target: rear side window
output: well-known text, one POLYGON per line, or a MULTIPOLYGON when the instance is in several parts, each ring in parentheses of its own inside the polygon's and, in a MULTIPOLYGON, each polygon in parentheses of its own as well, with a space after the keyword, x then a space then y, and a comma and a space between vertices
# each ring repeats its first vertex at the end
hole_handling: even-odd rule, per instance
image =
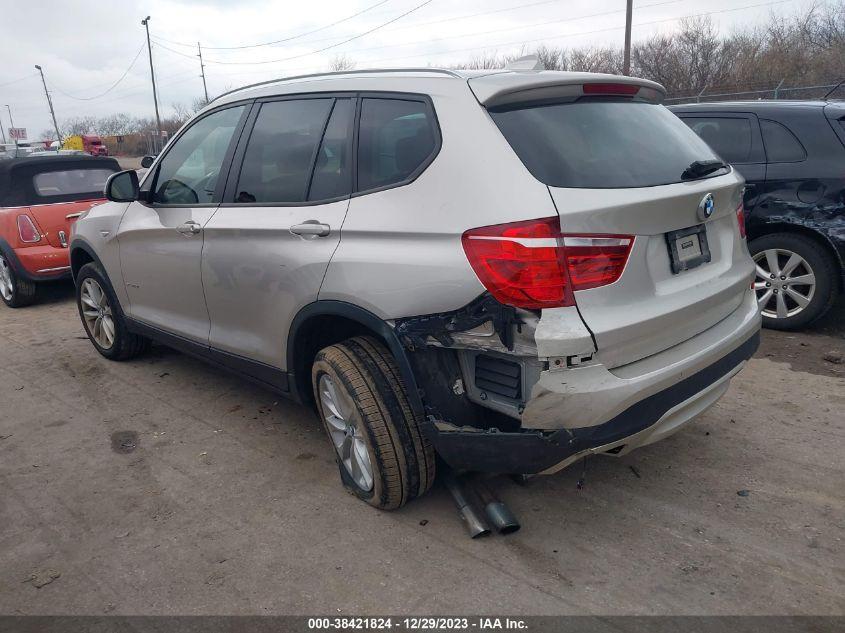
POLYGON ((771 120, 761 119, 760 123, 762 135, 768 162, 799 162, 805 160, 807 156, 806 152, 801 144, 792 132, 782 124, 771 120))
POLYGON ((409 179, 421 168, 425 166, 436 150, 436 139, 434 123, 426 103, 422 101, 374 98, 365 98, 362 103, 359 130, 357 178, 359 190, 379 188, 397 184, 409 179))
POLYGON ((713 151, 673 114, 663 106, 639 102, 605 99, 582 99, 575 102, 531 106, 490 111, 491 116, 509 143, 525 165, 538 180, 550 186, 580 188, 620 188, 652 186, 680 182, 682 173, 694 161, 716 159, 713 151))
POLYGON ((115 171, 104 169, 72 169, 74 170, 53 171, 36 174, 33 179, 33 183, 36 193, 43 197, 85 194, 91 194, 92 198, 103 197, 104 188, 107 180, 115 171))
POLYGON ((247 145, 236 190, 235 202, 296 203, 305 202, 311 172, 327 119, 334 99, 302 99, 263 103, 247 145))
POLYGON ((707 117, 686 117, 682 120, 724 160, 729 163, 750 163, 753 142, 751 121, 747 118, 707 117))

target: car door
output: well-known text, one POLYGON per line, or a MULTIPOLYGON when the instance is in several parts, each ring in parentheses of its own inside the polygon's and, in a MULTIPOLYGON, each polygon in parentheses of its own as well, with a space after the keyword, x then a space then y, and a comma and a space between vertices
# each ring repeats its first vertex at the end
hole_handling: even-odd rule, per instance
POLYGON ((766 175, 766 160, 757 117, 753 113, 705 112, 692 113, 684 111, 676 114, 726 162, 731 164, 747 181, 744 197, 744 204, 747 212, 757 204, 766 175))
POLYGON ((202 278, 211 324, 209 342, 213 351, 254 361, 240 364, 244 372, 273 383, 276 370, 285 368, 286 338, 290 322, 301 307, 316 300, 327 266, 338 244, 351 193, 351 146, 356 100, 350 95, 301 95, 257 103, 238 147, 221 207, 205 227, 202 278))
POLYGON ((201 256, 203 245, 203 228, 216 210, 224 184, 225 172, 248 106, 242 104, 213 111, 196 120, 175 139, 144 182, 143 200, 130 203, 118 229, 120 261, 129 301, 128 312, 132 318, 192 341, 208 344, 209 320, 201 280, 201 256))

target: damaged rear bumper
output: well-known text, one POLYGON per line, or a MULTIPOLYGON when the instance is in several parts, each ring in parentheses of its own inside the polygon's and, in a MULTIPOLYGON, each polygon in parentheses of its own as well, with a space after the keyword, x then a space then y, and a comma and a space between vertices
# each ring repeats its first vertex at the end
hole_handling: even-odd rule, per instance
POLYGON ((638 400, 602 423, 585 426, 546 431, 533 429, 514 432, 457 429, 453 430, 435 429, 432 439, 439 454, 452 468, 485 472, 531 474, 554 472, 587 454, 598 453, 624 454, 633 449, 656 441, 674 432, 716 402, 727 389, 731 377, 738 373, 759 346, 759 316, 734 331, 729 343, 719 347, 731 350, 705 367, 689 373, 665 387, 638 400))

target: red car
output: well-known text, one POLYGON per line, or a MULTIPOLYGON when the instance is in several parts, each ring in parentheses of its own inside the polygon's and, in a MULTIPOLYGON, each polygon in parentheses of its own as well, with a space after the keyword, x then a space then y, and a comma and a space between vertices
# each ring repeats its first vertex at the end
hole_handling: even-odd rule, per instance
POLYGON ((84 212, 104 200, 103 192, 106 181, 112 174, 122 169, 114 158, 78 156, 36 156, 31 157, 0 160, 0 297, 9 307, 22 307, 34 302, 37 282, 70 278, 70 265, 67 245, 71 223, 84 212))

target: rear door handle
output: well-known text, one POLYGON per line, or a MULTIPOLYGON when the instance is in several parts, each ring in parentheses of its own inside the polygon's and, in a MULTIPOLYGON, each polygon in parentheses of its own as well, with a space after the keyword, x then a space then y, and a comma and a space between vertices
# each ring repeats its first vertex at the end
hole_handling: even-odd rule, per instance
POLYGON ((197 234, 201 232, 202 228, 200 224, 194 221, 190 220, 176 227, 176 230, 182 234, 190 235, 191 234, 197 234))
POLYGON ((297 224, 290 227, 290 232, 293 234, 305 237, 324 237, 329 235, 331 231, 330 225, 321 223, 316 220, 309 220, 299 224, 297 224))

